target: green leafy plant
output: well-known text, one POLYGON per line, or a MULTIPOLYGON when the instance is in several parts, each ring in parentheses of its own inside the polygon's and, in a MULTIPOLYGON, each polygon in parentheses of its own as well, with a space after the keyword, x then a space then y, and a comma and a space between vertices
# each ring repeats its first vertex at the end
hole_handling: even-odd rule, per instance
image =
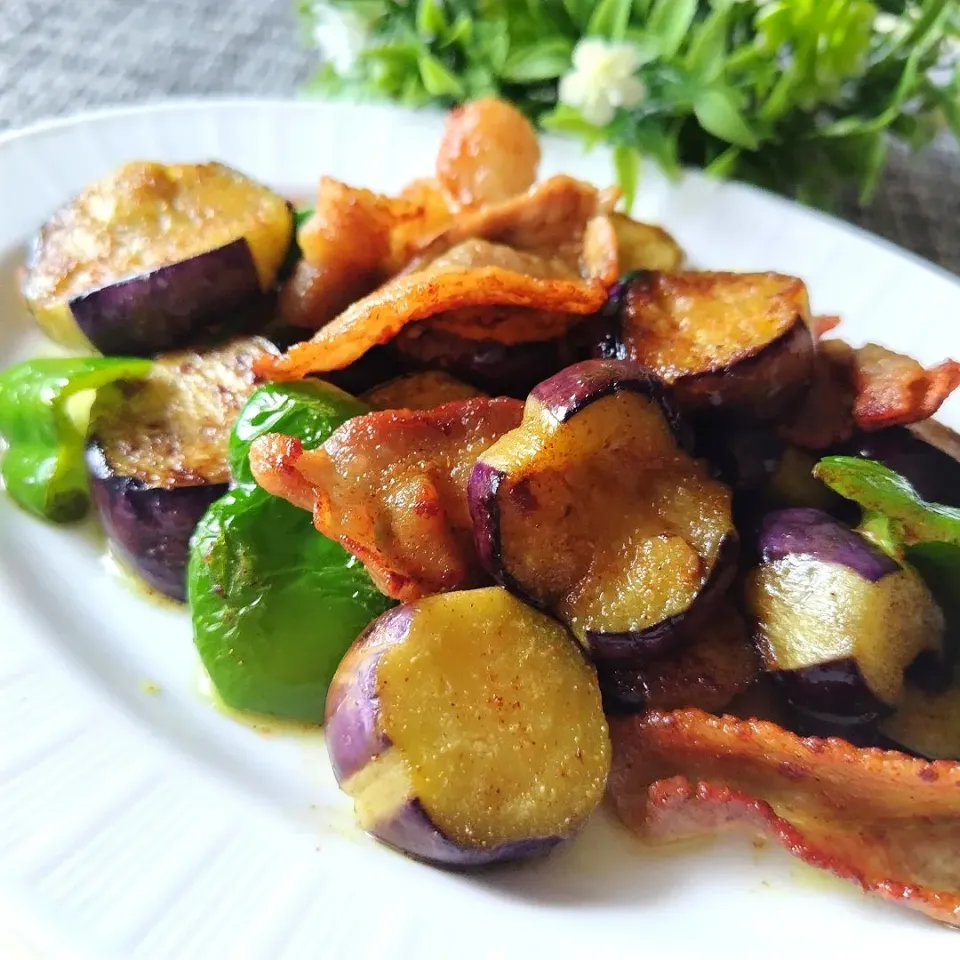
POLYGON ((435 102, 443 106, 490 94, 510 99, 545 129, 581 137, 588 147, 603 142, 612 146, 618 178, 630 198, 644 154, 673 175, 685 164, 703 167, 712 175, 744 179, 827 207, 846 184, 857 184, 863 203, 872 196, 893 140, 918 148, 946 127, 960 137, 960 7, 955 0, 922 0, 913 4, 886 0, 480 0, 336 0, 300 5, 306 36, 321 49, 325 62, 307 88, 314 93, 394 100, 413 107, 435 102))

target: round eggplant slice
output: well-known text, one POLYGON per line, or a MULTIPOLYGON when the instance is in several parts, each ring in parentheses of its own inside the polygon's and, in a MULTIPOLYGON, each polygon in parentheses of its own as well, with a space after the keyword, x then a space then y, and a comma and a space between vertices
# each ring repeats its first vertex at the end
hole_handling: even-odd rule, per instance
POLYGON ((274 352, 272 345, 260 338, 246 338, 202 353, 187 351, 160 356, 145 380, 120 382, 99 392, 91 413, 91 437, 86 454, 92 498, 108 536, 119 558, 156 590, 179 601, 185 599, 185 574, 190 535, 209 505, 226 491, 230 476, 227 454, 230 427, 255 385, 252 362, 265 351, 274 352))
POLYGON ((735 567, 736 535, 732 525, 730 492, 682 449, 656 386, 630 362, 584 361, 541 383, 528 397, 521 426, 502 437, 480 457, 471 474, 468 497, 479 556, 492 576, 509 590, 559 617, 598 659, 650 660, 684 642, 680 624, 706 610, 709 598, 723 592, 735 567))
POLYGON ((441 369, 489 393, 523 399, 536 384, 563 368, 572 358, 570 345, 564 339, 508 344, 490 340, 473 340, 445 330, 412 325, 395 338, 392 344, 401 360, 413 369, 441 369))
POLYGON ((139 162, 126 165, 88 187, 44 224, 29 256, 22 292, 39 326, 54 340, 69 346, 93 346, 105 354, 142 356, 207 341, 227 330, 243 329, 257 318, 277 279, 293 237, 293 211, 286 201, 276 193, 222 164, 173 165, 139 162))
POLYGON ((760 565, 748 576, 747 597, 756 622, 756 637, 768 671, 774 673, 786 698, 795 709, 829 723, 846 722, 867 723, 892 711, 902 697, 906 671, 921 654, 942 652, 944 617, 928 589, 913 570, 901 566, 884 552, 822 511, 799 508, 773 512, 764 519, 759 538, 760 565))
POLYGON ((608 331, 597 349, 630 359, 668 386, 683 410, 698 411, 720 408, 762 420, 773 419, 805 391, 812 375, 814 342, 809 325, 809 307, 806 289, 801 280, 773 273, 751 274, 704 272, 649 272, 636 273, 613 288, 611 311, 619 307, 619 336, 612 339, 608 331))
POLYGON ((610 740, 595 673, 578 645, 558 621, 530 608, 498 587, 433 595, 384 613, 358 638, 342 660, 326 697, 325 739, 339 787, 353 799, 359 825, 379 839, 422 860, 463 867, 541 855, 580 830, 603 797, 610 761, 610 740))

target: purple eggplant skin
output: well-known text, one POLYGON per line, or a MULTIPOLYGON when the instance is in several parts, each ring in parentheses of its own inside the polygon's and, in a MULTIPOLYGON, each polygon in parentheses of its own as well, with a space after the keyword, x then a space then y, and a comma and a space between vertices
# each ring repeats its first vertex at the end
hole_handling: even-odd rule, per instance
POLYGON ((474 542, 482 566, 498 584, 531 606, 546 613, 550 612, 547 605, 540 599, 530 593, 517 581, 507 569, 502 555, 501 518, 499 495, 500 488, 506 476, 503 471, 484 462, 481 457, 473 466, 468 480, 467 497, 474 533, 474 542))
POLYGON ((404 805, 389 819, 376 828, 375 837, 398 850, 430 864, 454 867, 476 867, 516 860, 527 860, 545 856, 564 840, 560 837, 529 838, 482 849, 467 849, 446 838, 432 822, 419 800, 415 798, 404 805))
POLYGON ((565 367, 574 359, 569 344, 562 339, 508 345, 490 340, 471 340, 441 329, 428 329, 399 335, 391 345, 400 365, 408 371, 428 369, 441 369, 487 393, 523 399, 536 384, 565 367))
POLYGON ((723 539, 711 574, 690 606, 686 609, 643 630, 622 633, 586 632, 592 657, 598 663, 622 663, 638 666, 647 664, 674 651, 685 643, 690 630, 703 618, 708 617, 717 602, 725 596, 736 574, 740 539, 732 533, 723 539))
MULTIPOLYGON (((562 424, 593 403, 618 391, 631 391, 653 398, 660 407, 681 447, 688 448, 690 435, 678 412, 664 396, 661 387, 630 361, 585 360, 566 368, 536 386, 529 394, 529 400, 534 400, 549 411, 562 424)), ((497 583, 535 608, 549 612, 543 602, 524 589, 505 567, 502 558, 499 494, 505 475, 501 470, 485 463, 481 457, 473 467, 468 482, 468 502, 474 530, 474 540, 482 565, 497 583)), ((660 623, 649 630, 649 657, 656 656, 670 648, 669 637, 673 630, 666 627, 660 636, 660 623)), ((612 657, 618 657, 616 651, 629 644, 621 635, 608 634, 606 646, 612 657)))
MULTIPOLYGON (((392 747, 390 739, 380 727, 380 706, 377 691, 377 673, 380 661, 386 652, 404 641, 416 611, 415 606, 401 605, 386 612, 372 622, 353 644, 341 662, 327 695, 324 726, 327 749, 337 783, 341 786, 392 747)), ((466 848, 443 836, 417 798, 413 796, 369 830, 374 837, 404 853, 433 864, 448 866, 477 866, 544 855, 561 842, 562 837, 529 838, 488 848, 466 848)))
POLYGON ((378 726, 379 704, 376 681, 377 670, 383 653, 404 641, 413 617, 413 609, 405 604, 388 611, 372 622, 360 635, 343 658, 327 693, 324 725, 327 747, 336 780, 340 784, 361 770, 392 746, 390 739, 378 726))
POLYGON ((570 365, 537 385, 529 394, 529 399, 534 399, 550 412, 559 422, 564 423, 596 401, 618 392, 635 392, 652 399, 663 414, 678 445, 684 451, 693 455, 695 444, 693 431, 668 391, 634 362, 626 360, 587 359, 570 365))
POLYGON ((851 658, 807 667, 797 670, 778 671, 772 674, 775 685, 791 710, 808 724, 810 730, 829 730, 846 738, 857 728, 865 731, 893 712, 893 708, 871 693, 865 682, 855 661, 851 658), (842 705, 844 711, 838 712, 837 705, 842 705))
MULTIPOLYGON (((909 572, 879 548, 822 511, 810 508, 790 508, 769 513, 762 523, 758 546, 761 564, 773 564, 791 557, 810 565, 809 572, 826 567, 842 567, 856 575, 855 579, 876 586, 885 578, 896 576, 899 584, 901 577, 913 577, 918 590, 891 612, 893 616, 918 619, 890 625, 888 632, 873 641, 888 644, 882 648, 888 658, 904 657, 897 642, 915 643, 919 635, 914 631, 912 641, 901 640, 903 630, 921 631, 919 636, 937 641, 936 631, 943 628, 942 614, 915 574, 909 572)), ((896 700, 876 691, 868 682, 871 647, 843 656, 838 649, 831 659, 824 645, 828 643, 829 624, 823 621, 824 637, 817 640, 822 656, 821 662, 792 667, 777 657, 777 631, 758 613, 758 640, 768 654, 768 666, 776 686, 792 713, 813 733, 827 731, 866 742, 868 730, 894 710, 896 700)), ((913 661, 906 663, 896 660, 905 677, 924 677, 946 672, 942 648, 912 650, 913 661)), ((870 643, 872 634, 855 634, 856 645, 870 643)), ((857 608, 851 595, 844 605, 855 612, 857 608)), ((830 604, 839 602, 831 587, 830 604)), ((843 628, 856 630, 856 619, 843 628)), ((880 603, 880 592, 869 596, 880 603)), ((786 585, 777 580, 778 591, 786 585)))
POLYGON ((725 408, 750 415, 751 420, 775 420, 806 392, 812 377, 814 349, 814 341, 809 328, 802 318, 798 318, 795 324, 777 339, 767 344, 757 354, 738 361, 725 370, 682 377, 673 383, 673 392, 682 409, 689 411, 725 408), (763 397, 762 402, 757 402, 758 395, 763 397))
POLYGON ((124 563, 143 578, 149 586, 167 597, 182 602, 186 601, 186 568, 189 552, 189 540, 197 524, 210 505, 227 491, 227 484, 207 484, 166 489, 148 486, 135 478, 117 475, 110 470, 101 447, 95 437, 87 447, 86 460, 90 481, 91 497, 108 537, 124 563))
POLYGON ((236 330, 238 317, 244 316, 263 299, 258 272, 247 240, 240 238, 225 245, 168 265, 100 287, 72 299, 69 306, 77 325, 93 346, 105 355, 149 356, 159 352, 210 340, 221 332, 226 321, 236 330))
POLYGON ((759 540, 759 550, 762 562, 769 563, 791 556, 802 555, 810 556, 820 562, 844 565, 858 573, 863 579, 874 582, 901 569, 898 563, 881 550, 853 531, 843 526, 826 512, 811 508, 787 508, 767 515, 762 523, 759 540))
MULTIPOLYGON (((664 402, 663 393, 654 380, 637 365, 627 360, 585 360, 570 366, 540 383, 531 391, 530 396, 551 412, 560 423, 566 422, 593 403, 616 392, 629 391, 640 393, 653 399, 660 405, 664 402)), ((670 423, 678 415, 671 409, 667 418, 670 423)))
MULTIPOLYGON (((679 446, 689 452, 692 441, 684 420, 658 384, 631 361, 599 360, 593 359, 574 364, 535 387, 527 400, 541 404, 559 423, 565 423, 596 401, 618 392, 631 391, 652 398, 663 413, 679 446)), ((592 657, 598 661, 628 661, 638 664, 647 663, 675 649, 682 642, 683 634, 679 627, 708 612, 714 600, 725 593, 736 571, 739 541, 734 529, 721 540, 715 563, 706 583, 688 609, 644 630, 621 633, 587 632, 592 657)), ((503 560, 500 502, 500 489, 506 477, 503 471, 484 461, 482 455, 472 469, 468 484, 468 501, 474 532, 475 545, 482 565, 497 583, 530 605, 547 613, 551 612, 544 600, 534 595, 511 574, 503 560)))

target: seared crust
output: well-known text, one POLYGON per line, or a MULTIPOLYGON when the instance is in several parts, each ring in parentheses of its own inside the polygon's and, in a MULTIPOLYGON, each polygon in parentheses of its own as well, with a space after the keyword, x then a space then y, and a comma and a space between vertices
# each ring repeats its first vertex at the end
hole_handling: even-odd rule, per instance
POLYGON ((92 430, 104 454, 107 466, 114 475, 132 478, 150 487, 170 489, 181 486, 228 483, 230 476, 227 455, 229 435, 238 413, 257 384, 252 370, 255 359, 273 347, 261 337, 235 340, 226 346, 201 352, 189 350, 159 356, 146 379, 119 383, 115 389, 101 391, 91 414, 92 430))

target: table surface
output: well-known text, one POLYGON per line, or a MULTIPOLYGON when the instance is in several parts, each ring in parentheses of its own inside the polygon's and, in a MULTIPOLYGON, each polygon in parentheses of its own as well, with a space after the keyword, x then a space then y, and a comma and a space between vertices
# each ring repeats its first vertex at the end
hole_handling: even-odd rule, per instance
MULTIPOLYGON (((294 96, 317 62, 315 54, 301 44, 292 0, 0 0, 0 128, 21 126, 47 116, 67 114, 98 105, 155 100, 167 96, 211 96, 219 94, 294 96)), ((837 212, 960 275, 960 152, 946 142, 918 156, 894 155, 873 206, 863 211, 850 199, 837 212)))

